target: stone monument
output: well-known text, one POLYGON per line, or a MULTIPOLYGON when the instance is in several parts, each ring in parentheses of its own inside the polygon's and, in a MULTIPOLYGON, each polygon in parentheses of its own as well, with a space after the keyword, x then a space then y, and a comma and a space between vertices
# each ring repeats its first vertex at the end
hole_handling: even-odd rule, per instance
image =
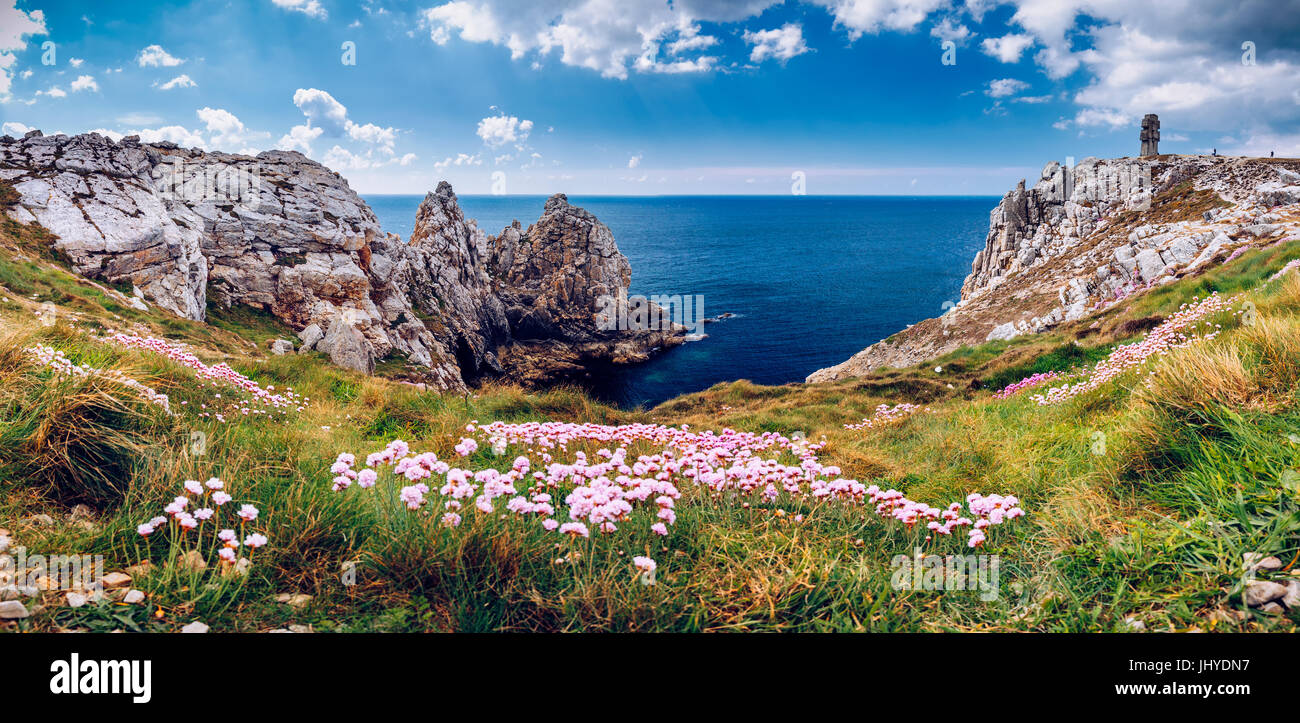
POLYGON ((1141 156, 1154 156, 1159 155, 1158 144, 1160 137, 1159 129, 1160 123, 1157 114, 1146 114, 1142 120, 1140 137, 1141 143, 1141 156))

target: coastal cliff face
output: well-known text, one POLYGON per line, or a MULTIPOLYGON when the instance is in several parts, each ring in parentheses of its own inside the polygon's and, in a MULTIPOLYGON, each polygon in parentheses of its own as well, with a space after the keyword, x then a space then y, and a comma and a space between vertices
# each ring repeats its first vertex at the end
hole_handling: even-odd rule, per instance
POLYGON ((963 285, 960 301, 940 318, 925 320, 863 350, 843 363, 810 374, 808 382, 831 381, 863 375, 878 368, 911 366, 966 346, 1045 331, 1105 309, 1147 289, 1210 269, 1242 250, 1300 236, 1300 160, 1168 155, 1142 158, 1086 159, 1072 169, 1050 162, 1032 188, 1022 181, 991 211, 988 237, 963 285))
POLYGON ((300 350, 319 349, 341 366, 369 372, 377 360, 396 353, 425 368, 425 378, 438 388, 455 389, 488 377, 537 382, 580 376, 597 364, 637 360, 681 340, 681 330, 597 330, 595 298, 627 292, 631 270, 606 226, 559 195, 549 200, 542 218, 523 233, 516 224, 490 239, 463 215, 451 186, 444 182, 421 203, 410 242, 382 231, 372 211, 340 175, 296 152, 268 151, 253 157, 179 148, 171 143, 143 144, 133 136, 116 143, 97 134, 46 137, 34 131, 22 139, 0 138, 0 178, 13 186, 21 198, 10 214, 21 223, 38 223, 57 235, 56 245, 80 275, 134 288, 137 303, 150 303, 188 319, 203 321, 208 305, 245 305, 269 312, 299 332, 300 350))

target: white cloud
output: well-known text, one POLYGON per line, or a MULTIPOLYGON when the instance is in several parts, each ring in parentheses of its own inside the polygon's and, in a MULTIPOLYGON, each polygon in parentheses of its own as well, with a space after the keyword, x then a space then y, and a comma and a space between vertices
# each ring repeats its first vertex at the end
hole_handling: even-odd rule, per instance
POLYGON ((997 59, 1003 63, 1015 63, 1019 61, 1024 51, 1035 43, 1033 37, 1026 34, 1012 33, 1001 37, 984 39, 980 46, 983 53, 997 59))
POLYGON ((34 10, 27 12, 16 8, 16 0, 0 0, 0 100, 9 97, 13 66, 16 61, 15 51, 21 51, 27 47, 26 37, 33 35, 48 35, 42 10, 34 10))
POLYGON ((156 86, 161 90, 165 91, 177 88, 185 88, 196 87, 197 84, 186 74, 181 74, 164 83, 156 86))
POLYGON ((322 20, 327 19, 328 15, 327 11, 323 8, 318 0, 272 0, 273 4, 284 9, 302 13, 310 17, 322 20))
POLYGON ((294 92, 293 101, 306 118, 308 123, 292 127, 289 133, 281 137, 276 146, 284 150, 297 149, 310 155, 312 142, 323 135, 333 138, 347 138, 370 147, 364 153, 357 155, 337 145, 328 152, 338 162, 338 167, 351 168, 370 168, 391 160, 400 160, 394 158, 397 129, 371 123, 359 124, 349 118, 347 108, 326 91, 314 88, 299 88, 294 92), (387 157, 384 161, 375 160, 372 154, 375 150, 387 157))
POLYGON ((347 133, 352 139, 384 148, 391 152, 396 139, 396 129, 390 127, 386 128, 369 123, 362 125, 348 121, 347 126, 347 133))
POLYGON ((36 96, 44 95, 55 98, 61 98, 66 97, 67 93, 57 86, 53 86, 46 91, 37 91, 36 96))
POLYGON ((521 120, 516 117, 502 114, 483 118, 478 124, 476 134, 491 148, 497 148, 510 143, 520 144, 526 140, 533 127, 533 122, 529 120, 521 120))
POLYGON ((447 158, 434 164, 435 169, 440 171, 452 166, 482 166, 483 160, 480 154, 469 155, 471 154, 460 153, 456 156, 447 158))
POLYGON ((296 125, 291 128, 290 132, 282 137, 277 144, 277 148, 281 150, 299 150, 305 154, 311 154, 311 143, 323 133, 323 129, 319 127, 310 127, 306 125, 296 125))
POLYGON ((755 32, 746 31, 742 39, 754 46, 750 54, 750 60, 757 63, 772 58, 784 62, 809 50, 804 40, 801 25, 789 23, 780 28, 755 32))
POLYGON ((201 148, 205 146, 205 142, 201 134, 195 131, 191 131, 179 125, 174 125, 153 129, 145 129, 129 131, 126 135, 138 135, 143 143, 171 142, 183 147, 197 147, 201 148))
POLYGON ((70 58, 69 61, 70 66, 74 68, 78 68, 84 63, 84 59, 78 58, 70 58))
POLYGON ((33 128, 22 123, 10 121, 11 122, 5 122, 0 127, 0 131, 5 135, 9 135, 19 137, 23 136, 33 128))
POLYGON ((1029 85, 1023 81, 1011 78, 1005 78, 1003 79, 996 79, 989 82, 988 89, 984 92, 989 96, 995 98, 1002 98, 1011 96, 1029 87, 1029 85))
POLYGON ((509 49, 512 58, 519 60, 531 52, 543 57, 556 54, 564 65, 589 69, 611 78, 627 78, 630 69, 645 73, 674 73, 703 72, 717 68, 717 58, 690 58, 667 60, 659 54, 663 44, 668 58, 716 45, 716 38, 700 35, 697 21, 734 22, 753 16, 781 0, 681 0, 673 3, 650 0, 541 0, 524 4, 514 0, 453 0, 425 10, 420 17, 434 44, 445 45, 454 35, 467 42, 495 44, 509 49))
POLYGON ((95 128, 87 132, 92 133, 97 133, 110 139, 117 142, 126 136, 123 133, 103 128, 95 128))
POLYGON ((827 8, 834 19, 835 27, 844 29, 851 40, 856 40, 864 34, 874 34, 883 29, 897 31, 911 31, 924 20, 930 13, 947 5, 947 0, 812 0, 813 4, 827 8))
POLYGON ((931 28, 930 35, 942 41, 949 41, 961 46, 971 37, 972 33, 970 29, 965 25, 955 21, 950 17, 944 17, 940 23, 931 28))
POLYGON ((346 132, 348 120, 346 107, 333 98, 328 92, 314 88, 304 89, 299 88, 294 92, 293 102, 308 119, 310 123, 323 128, 332 135, 339 135, 346 132))
POLYGON ((197 117, 204 123, 209 136, 207 146, 215 149, 252 155, 259 151, 261 143, 270 137, 269 133, 249 130, 238 118, 227 110, 204 107, 196 112, 197 117))
POLYGON ((137 62, 140 67, 173 67, 182 64, 185 60, 172 56, 159 45, 155 44, 147 47, 141 50, 137 57, 137 62))
POLYGON ((95 91, 99 91, 99 87, 92 75, 81 75, 70 84, 70 88, 73 92, 77 92, 85 90, 95 91))
POLYGON ((667 50, 670 55, 678 55, 684 52, 707 49, 719 43, 718 38, 707 35, 699 35, 699 25, 689 25, 680 31, 678 39, 668 44, 667 50))
POLYGON ((630 170, 638 167, 640 163, 643 158, 643 154, 638 154, 629 158, 627 166, 630 170))
POLYGON ((1300 55, 1295 40, 1300 32, 1300 11, 1285 16, 1262 13, 1259 27, 1254 30, 1261 48, 1271 41, 1262 36, 1270 19, 1291 35, 1277 42, 1291 42, 1266 54, 1261 52, 1256 65, 1242 64, 1241 37, 1234 29, 1220 30, 1221 38, 1196 24, 1205 18, 1190 10, 1188 18, 1163 8, 1133 9, 1133 15, 1111 24, 1094 28, 1089 32, 1092 47, 1074 54, 1092 80, 1073 97, 1080 108, 1079 125, 1113 125, 1121 117, 1134 124, 1145 113, 1159 113, 1165 129, 1233 131, 1256 136, 1294 129, 1300 114, 1294 89, 1300 88, 1300 55))

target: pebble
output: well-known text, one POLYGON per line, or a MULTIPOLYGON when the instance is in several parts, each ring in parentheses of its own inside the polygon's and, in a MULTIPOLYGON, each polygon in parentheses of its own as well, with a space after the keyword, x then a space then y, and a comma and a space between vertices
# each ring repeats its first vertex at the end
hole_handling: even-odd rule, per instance
POLYGON ((1285 608, 1276 602, 1270 602, 1259 608, 1262 612, 1269 614, 1282 614, 1285 610, 1285 608))
POLYGON ((37 525, 44 526, 51 526, 55 524, 55 520, 50 516, 46 514, 39 514, 28 518, 30 522, 37 525))
POLYGON ((181 629, 181 633, 186 634, 201 634, 206 633, 210 630, 209 626, 202 622, 196 621, 186 625, 181 629))
POLYGON ((78 504, 71 509, 70 518, 74 520, 81 519, 88 519, 94 516, 94 512, 88 505, 82 504, 78 504))
POLYGON ((1124 626, 1131 630, 1140 632, 1146 630, 1146 626, 1145 623, 1133 616, 1129 616, 1124 619, 1124 626))
POLYGON ((202 571, 207 568, 207 564, 200 551, 196 550, 191 550, 181 555, 176 561, 176 565, 194 571, 202 571))
POLYGON ((1243 560, 1247 569, 1253 571, 1275 571, 1283 568, 1283 562, 1278 558, 1274 556, 1265 557, 1260 553, 1244 553, 1243 560))
POLYGON ((10 537, 6 535, 0 535, 0 554, 4 553, 11 547, 12 541, 10 537))
POLYGON ((125 573, 133 578, 143 577, 149 575, 152 570, 152 561, 146 560, 125 569, 125 573))
POLYGON ((12 620, 13 619, 20 619, 28 617, 30 614, 21 601, 12 600, 8 601, 0 602, 0 619, 12 620))
POLYGON ((143 602, 145 598, 144 592, 137 590, 129 590, 123 598, 123 602, 130 604, 137 604, 143 602))
POLYGON ((299 608, 307 606, 312 601, 312 596, 300 593, 283 593, 276 596, 276 601, 282 603, 287 604, 293 607, 299 608))
POLYGON ((1243 593, 1244 601, 1251 607, 1260 607, 1270 602, 1283 597, 1288 591, 1287 587, 1271 581, 1260 581, 1256 580, 1248 583, 1243 593))
POLYGON ((121 572, 113 572, 104 576, 101 581, 104 588, 114 588, 123 587, 129 584, 133 580, 130 576, 121 572))
POLYGON ((1287 591, 1281 602, 1288 607, 1293 609, 1300 608, 1300 580, 1291 580, 1286 585, 1287 591))
POLYGON ((74 608, 80 608, 87 604, 88 600, 88 596, 84 593, 72 592, 67 592, 65 596, 68 606, 74 608))

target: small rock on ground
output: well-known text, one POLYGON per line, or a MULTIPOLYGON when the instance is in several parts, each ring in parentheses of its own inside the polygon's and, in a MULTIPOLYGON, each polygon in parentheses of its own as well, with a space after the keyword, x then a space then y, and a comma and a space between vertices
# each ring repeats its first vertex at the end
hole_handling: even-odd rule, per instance
POLYGON ((1272 601, 1282 598, 1287 594, 1288 588, 1280 584, 1269 581, 1260 581, 1256 580, 1248 583, 1243 593, 1244 601, 1251 607, 1260 607, 1272 601))
POLYGON ((200 634, 207 633, 210 628, 204 622, 196 621, 186 625, 181 629, 181 633, 188 634, 200 634))
POLYGON ((8 601, 0 602, 0 619, 8 620, 25 618, 29 616, 29 612, 22 602, 14 600, 8 601))

